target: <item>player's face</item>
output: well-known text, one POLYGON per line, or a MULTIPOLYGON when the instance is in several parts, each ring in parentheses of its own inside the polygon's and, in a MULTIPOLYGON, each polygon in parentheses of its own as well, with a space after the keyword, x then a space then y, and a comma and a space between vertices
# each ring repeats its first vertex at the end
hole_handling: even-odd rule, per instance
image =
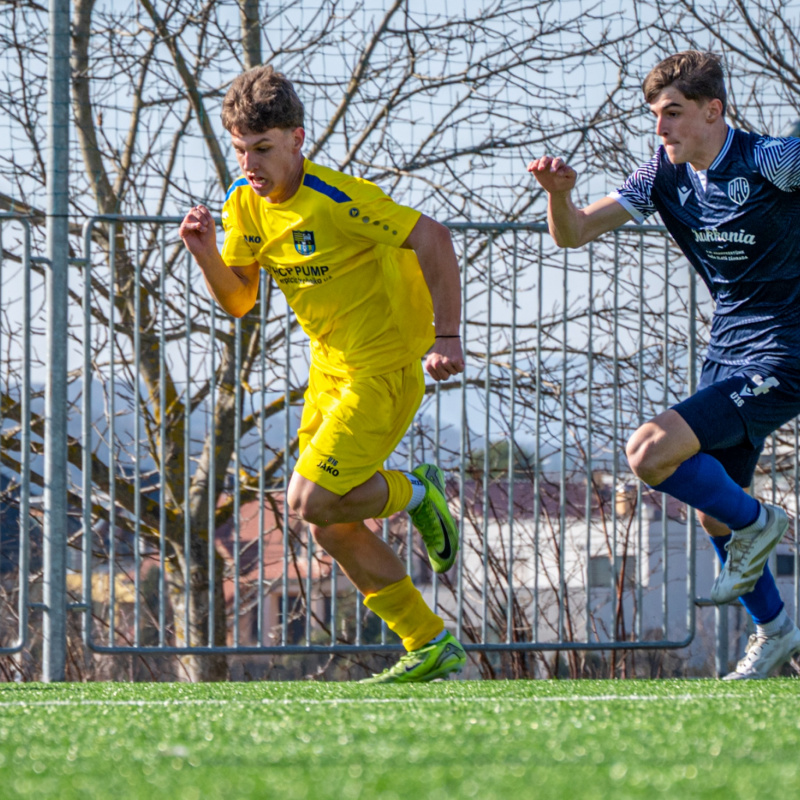
POLYGON ((272 203, 285 202, 298 190, 303 170, 303 158, 301 150, 304 140, 304 128, 286 129, 272 128, 260 133, 249 133, 233 129, 231 136, 232 143, 240 169, 255 192, 272 203))
POLYGON ((649 107, 656 119, 656 132, 661 138, 670 161, 674 164, 690 162, 694 165, 703 161, 709 146, 710 126, 720 119, 722 107, 721 101, 717 100, 696 101, 687 99, 682 92, 673 86, 667 86, 649 107))

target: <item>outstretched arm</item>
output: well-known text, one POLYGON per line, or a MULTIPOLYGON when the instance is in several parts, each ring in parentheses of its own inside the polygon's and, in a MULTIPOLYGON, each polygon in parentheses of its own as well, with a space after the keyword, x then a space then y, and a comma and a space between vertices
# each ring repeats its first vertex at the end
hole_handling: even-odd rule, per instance
POLYGON ((445 226, 422 214, 402 246, 415 251, 433 302, 436 340, 426 360, 426 369, 434 380, 447 380, 450 376, 463 372, 465 364, 460 338, 461 306, 461 293, 460 274, 450 232, 445 226))
POLYGON ((184 219, 179 229, 179 234, 203 273, 207 285, 212 295, 224 310, 235 317, 241 317, 254 307, 258 294, 260 265, 256 262, 246 266, 229 266, 223 261, 216 244, 215 224, 212 215, 205 206, 199 205, 191 209, 184 219))
POLYGON ((579 247, 620 226, 633 218, 630 214, 620 203, 610 197, 605 197, 582 209, 577 208, 572 201, 571 194, 578 174, 561 159, 544 156, 530 162, 527 168, 548 194, 548 224, 550 233, 559 247, 579 247))

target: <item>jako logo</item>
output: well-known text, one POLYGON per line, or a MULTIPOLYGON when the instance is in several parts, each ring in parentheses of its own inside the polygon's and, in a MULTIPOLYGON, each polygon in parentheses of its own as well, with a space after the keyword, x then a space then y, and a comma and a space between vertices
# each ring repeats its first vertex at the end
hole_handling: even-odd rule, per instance
POLYGON ((335 477, 339 477, 339 470, 335 468, 338 463, 336 459, 330 457, 325 461, 321 461, 317 464, 317 468, 322 470, 330 474, 335 477))
POLYGON ((244 238, 246 242, 251 243, 261 243, 261 236, 244 235, 244 238))

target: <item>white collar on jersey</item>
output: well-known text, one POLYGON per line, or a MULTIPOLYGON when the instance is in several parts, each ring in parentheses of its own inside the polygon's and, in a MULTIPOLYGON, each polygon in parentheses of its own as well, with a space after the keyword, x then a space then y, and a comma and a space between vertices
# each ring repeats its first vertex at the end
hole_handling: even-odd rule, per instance
POLYGON ((727 126, 727 136, 724 144, 719 153, 710 166, 709 169, 714 169, 719 166, 721 162, 725 157, 729 150, 732 143, 734 132, 730 126, 727 126))

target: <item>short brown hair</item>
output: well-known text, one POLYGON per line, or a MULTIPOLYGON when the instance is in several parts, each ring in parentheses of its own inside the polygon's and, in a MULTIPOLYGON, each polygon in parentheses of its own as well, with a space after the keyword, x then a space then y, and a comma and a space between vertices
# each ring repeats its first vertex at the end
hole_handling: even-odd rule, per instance
POLYGON ((268 65, 256 67, 238 76, 231 85, 224 98, 222 108, 222 125, 230 132, 235 129, 243 133, 262 133, 270 128, 291 129, 304 126, 304 108, 295 91, 291 81, 268 65))
POLYGON ((723 115, 726 111, 727 99, 723 69, 720 57, 712 53, 688 50, 673 55, 663 60, 652 69, 645 79, 642 86, 647 104, 653 103, 661 92, 669 86, 674 85, 688 100, 699 101, 717 99, 721 100, 723 115))

